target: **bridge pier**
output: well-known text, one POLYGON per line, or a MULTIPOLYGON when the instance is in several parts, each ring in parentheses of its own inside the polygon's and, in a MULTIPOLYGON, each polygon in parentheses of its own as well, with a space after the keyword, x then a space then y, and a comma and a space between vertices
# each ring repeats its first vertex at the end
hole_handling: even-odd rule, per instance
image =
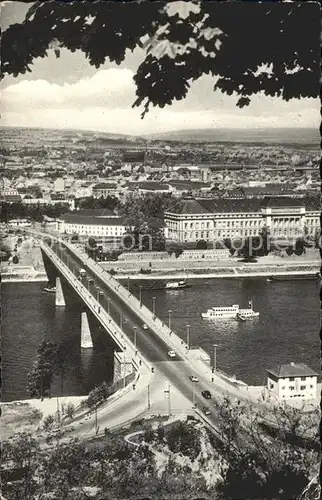
POLYGON ((81 315, 81 348, 93 348, 93 344, 90 330, 89 325, 87 314, 86 312, 82 312, 81 315))
POLYGON ((133 374, 134 376, 134 371, 131 359, 126 359, 123 352, 114 351, 114 366, 113 383, 115 383, 119 381, 120 380, 127 381, 129 377, 133 374))
POLYGON ((56 277, 56 286, 55 301, 55 305, 59 307, 63 307, 66 305, 64 295, 63 293, 61 281, 59 277, 56 277))

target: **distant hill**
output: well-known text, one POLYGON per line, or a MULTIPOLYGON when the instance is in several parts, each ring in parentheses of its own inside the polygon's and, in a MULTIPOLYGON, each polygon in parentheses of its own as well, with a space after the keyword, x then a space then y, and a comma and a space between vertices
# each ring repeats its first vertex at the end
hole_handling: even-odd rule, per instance
POLYGON ((140 145, 145 145, 146 141, 145 139, 127 134, 121 134, 100 132, 83 130, 61 129, 40 128, 18 127, 8 127, 0 126, 0 133, 2 146, 8 146, 14 143, 18 143, 21 147, 49 145, 62 145, 73 148, 88 146, 101 147, 113 146, 120 147, 118 146, 134 147, 140 145))
POLYGON ((144 136, 82 130, 39 128, 17 127, 8 127, 0 126, 1 141, 3 146, 18 142, 20 146, 60 144, 65 144, 69 147, 81 147, 93 145, 95 147, 102 148, 110 146, 135 148, 145 146, 147 141, 166 142, 170 141, 185 142, 201 142, 255 144, 272 144, 305 147, 312 146, 318 149, 320 145, 320 135, 318 129, 308 128, 242 129, 232 129, 222 128, 214 129, 182 130, 153 134, 148 134, 144 136))
POLYGON ((260 129, 235 129, 217 128, 219 129, 180 130, 156 134, 149 134, 146 138, 150 140, 175 141, 186 142, 229 142, 279 144, 315 145, 319 148, 320 140, 319 129, 309 128, 282 128, 260 129))

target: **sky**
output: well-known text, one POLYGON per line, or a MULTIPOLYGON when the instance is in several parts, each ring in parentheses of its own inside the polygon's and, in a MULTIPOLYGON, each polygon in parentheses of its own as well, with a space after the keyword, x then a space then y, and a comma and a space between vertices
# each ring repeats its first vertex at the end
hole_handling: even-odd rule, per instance
MULTIPOLYGON (((2 126, 12 126, 90 130, 114 133, 132 134, 136 135, 186 129, 219 128, 250 128, 309 127, 318 128, 320 123, 319 99, 303 99, 286 102, 278 98, 270 98, 260 94, 253 96, 250 106, 240 109, 235 105, 238 98, 213 91, 214 79, 209 76, 203 76, 191 85, 187 98, 162 109, 152 108, 142 121, 141 116, 143 108, 131 107, 136 98, 133 77, 139 65, 144 60, 144 52, 140 49, 128 53, 123 63, 118 66, 108 61, 98 69, 91 66, 81 51, 72 53, 62 48, 60 58, 56 58, 53 50, 49 51, 47 58, 35 60, 30 73, 16 77, 6 76, 1 83, 1 98, 0 102, 1 122, 2 126)), ((4 2, 1 6, 0 24, 4 30, 12 23, 22 21, 28 8, 26 4, 18 2, 4 2)))

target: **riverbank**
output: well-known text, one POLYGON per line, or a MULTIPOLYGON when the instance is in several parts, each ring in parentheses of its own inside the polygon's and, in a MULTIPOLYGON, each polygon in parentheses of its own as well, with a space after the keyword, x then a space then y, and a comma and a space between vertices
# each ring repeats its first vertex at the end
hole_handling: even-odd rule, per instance
POLYGON ((38 276, 34 278, 18 276, 9 276, 5 274, 1 274, 1 282, 4 283, 17 283, 34 282, 47 283, 48 281, 47 275, 42 276, 38 276))
POLYGON ((313 276, 319 272, 321 267, 321 262, 318 254, 312 251, 303 256, 292 256, 284 258, 273 255, 259 258, 256 262, 243 262, 239 259, 233 258, 222 260, 213 261, 207 260, 189 260, 185 261, 173 260, 151 260, 151 262, 143 261, 130 261, 100 262, 100 265, 108 272, 112 271, 115 275, 115 277, 120 279, 125 278, 145 280, 154 279, 221 278, 265 277, 274 276, 301 275, 307 274, 313 276))
POLYGON ((175 270, 163 272, 152 271, 150 274, 138 274, 138 272, 128 271, 127 273, 118 272, 114 277, 121 280, 129 278, 131 280, 165 280, 176 279, 180 280, 185 279, 196 279, 227 278, 232 279, 255 278, 263 278, 276 277, 288 279, 299 278, 306 279, 317 279, 320 268, 318 265, 306 266, 296 267, 292 266, 251 268, 247 266, 243 267, 234 267, 215 269, 204 269, 184 270, 175 270))
MULTIPOLYGON (((35 433, 45 418, 49 415, 55 415, 57 411, 57 398, 47 398, 42 401, 39 399, 34 399, 20 400, 9 402, 4 402, 0 403, 2 414, 0 421, 0 433, 4 441, 17 432, 17 428, 19 428, 19 432, 24 432, 35 433)), ((76 409, 87 396, 68 396, 59 398, 59 404, 60 412, 63 405, 73 404, 76 409)))
POLYGON ((1 280, 3 283, 10 282, 14 282, 18 283, 23 282, 46 282, 48 281, 44 266, 40 249, 33 237, 28 237, 19 242, 19 236, 11 236, 6 239, 7 244, 14 252, 12 254, 17 256, 19 260, 17 264, 14 264, 12 257, 6 262, 1 262, 1 280), (16 247, 17 247, 17 251, 13 250, 16 247))

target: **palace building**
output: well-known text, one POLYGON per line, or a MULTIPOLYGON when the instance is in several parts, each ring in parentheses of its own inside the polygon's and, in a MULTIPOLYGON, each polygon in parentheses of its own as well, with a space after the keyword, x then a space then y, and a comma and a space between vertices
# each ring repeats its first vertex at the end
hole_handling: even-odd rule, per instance
POLYGON ((259 235, 263 227, 269 230, 271 237, 280 239, 297 237, 304 234, 314 238, 320 227, 320 198, 296 199, 285 197, 276 198, 247 199, 195 199, 189 198, 181 200, 171 211, 165 212, 164 219, 167 229, 167 239, 181 242, 192 242, 202 239, 206 241, 222 240, 226 238, 235 239, 259 235))
POLYGON ((83 209, 77 211, 65 213, 56 219, 56 229, 59 233, 71 235, 77 235, 81 237, 94 237, 98 244, 100 242, 110 243, 120 242, 122 237, 126 232, 125 222, 123 218, 106 209, 102 210, 98 209, 87 210, 83 209))

